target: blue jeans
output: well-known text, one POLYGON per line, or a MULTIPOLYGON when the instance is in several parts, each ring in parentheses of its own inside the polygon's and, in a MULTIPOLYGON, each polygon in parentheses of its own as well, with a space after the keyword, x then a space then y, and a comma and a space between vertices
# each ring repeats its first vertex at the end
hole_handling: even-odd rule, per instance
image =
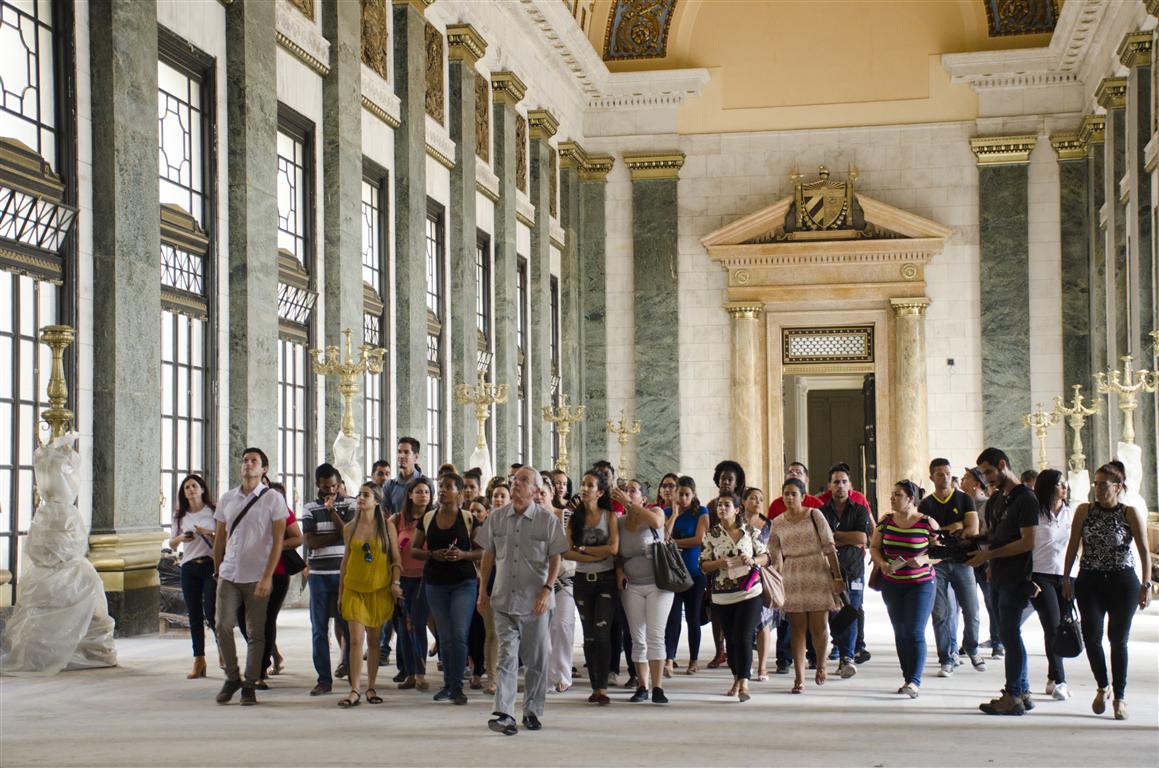
POLYGON ((984 576, 984 567, 975 570, 977 583, 982 593, 988 619, 988 638, 992 648, 1002 649, 1002 642, 999 636, 997 614, 994 606, 993 595, 990 583, 984 576))
POLYGON ((962 563, 940 562, 934 566, 936 581, 936 595, 932 614, 939 664, 944 665, 956 662, 957 652, 958 609, 960 605, 966 627, 962 645, 970 657, 977 655, 980 624, 977 585, 972 568, 962 563))
POLYGON ((925 638, 925 629, 930 620, 936 591, 934 579, 926 582, 915 584, 896 584, 888 581, 884 581, 882 593, 894 631, 895 646, 905 682, 920 686, 922 671, 927 656, 927 646, 925 638))
POLYGON ((312 655, 318 683, 332 684, 332 676, 329 643, 329 620, 333 618, 340 634, 344 639, 341 664, 346 664, 348 659, 347 652, 349 635, 347 625, 337 608, 340 574, 321 574, 309 573, 307 578, 309 590, 309 611, 312 630, 312 655))
POLYGON ((395 611, 395 629, 397 640, 397 659, 400 665, 400 671, 408 677, 415 676, 425 676, 428 646, 427 623, 429 611, 421 577, 402 577, 400 581, 403 594, 403 604, 395 611))
POLYGON ((189 618, 191 640, 194 657, 205 657, 205 628, 207 624, 211 631, 215 631, 216 583, 212 558, 200 558, 182 564, 180 571, 181 587, 189 618))
POLYGON ((444 687, 453 691, 462 689, 468 651, 468 641, 477 595, 478 581, 472 577, 456 584, 444 585, 426 584, 425 591, 430 613, 434 616, 443 658, 443 671, 444 687))
POLYGON ((1031 590, 1031 581, 1018 581, 1011 583, 1003 583, 991 582, 992 599, 997 617, 999 635, 1005 649, 1005 691, 1014 696, 1021 696, 1029 692, 1027 653, 1021 634, 1021 626, 1024 612, 1029 604, 1029 597, 1031 590))
MULTIPOLYGON (((834 644, 838 651, 841 659, 851 659, 855 656, 858 636, 858 621, 853 621, 841 634, 834 638, 834 644)), ((860 613, 862 609, 864 594, 864 578, 848 581, 848 592, 850 605, 860 613)))

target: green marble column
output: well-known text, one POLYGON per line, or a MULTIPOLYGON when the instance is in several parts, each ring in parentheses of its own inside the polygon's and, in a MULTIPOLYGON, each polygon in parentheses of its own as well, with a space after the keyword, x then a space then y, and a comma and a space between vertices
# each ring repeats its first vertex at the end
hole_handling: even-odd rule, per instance
MULTIPOLYGON (((478 366, 478 335, 476 317, 477 276, 476 271, 477 228, 476 201, 477 152, 476 139, 476 63, 486 52, 486 43, 470 25, 451 25, 447 30, 449 69, 449 133, 457 148, 458 161, 450 173, 451 194, 449 212, 451 355, 449 383, 475 385, 478 366)), ((474 415, 474 406, 453 404, 451 425, 452 441, 450 459, 460 467, 466 468, 475 444, 477 425, 474 415)))
POLYGON ((552 467, 552 426, 542 418, 542 407, 551 404, 551 331, 552 327, 550 291, 551 229, 551 197, 553 185, 550 176, 556 166, 551 157, 555 150, 549 142, 558 130, 558 120, 547 110, 533 110, 528 113, 530 140, 529 168, 530 172, 529 189, 531 201, 535 208, 534 225, 531 229, 529 264, 530 317, 529 420, 532 449, 532 463, 538 468, 552 467))
POLYGON ((575 442, 582 452, 575 466, 589 466, 597 460, 609 458, 608 439, 605 427, 608 416, 607 385, 607 346, 606 194, 607 178, 615 160, 609 155, 590 155, 579 172, 580 204, 578 255, 580 274, 579 282, 581 323, 580 328, 580 352, 583 363, 582 393, 587 409, 587 417, 575 442))
POLYGON ((493 448, 495 471, 501 473, 518 456, 519 442, 517 415, 517 395, 518 351, 515 344, 518 297, 516 285, 516 275, 518 267, 516 205, 516 106, 524 97, 527 88, 513 72, 493 72, 491 80, 494 103, 493 113, 493 168, 499 179, 499 195, 494 214, 494 263, 493 280, 494 292, 495 354, 493 370, 496 383, 509 385, 508 404, 496 408, 496 444, 493 448))
POLYGON ((979 162, 980 268, 983 444, 1004 449, 1017 473, 1033 467, 1031 434, 1022 426, 1021 417, 1031 411, 1028 237, 1028 159, 1036 141, 1034 135, 975 139, 970 142, 979 162))
POLYGON ((636 386, 634 417, 641 422, 642 432, 636 439, 636 460, 630 471, 637 477, 655 484, 665 472, 673 471, 680 466, 680 398, 681 380, 679 362, 679 272, 677 262, 678 217, 677 198, 678 173, 685 157, 681 152, 627 156, 623 157, 632 175, 632 200, 636 386))
MULTIPOLYGON (((359 4, 335 1, 322 3, 322 30, 330 44, 331 68, 323 81, 323 191, 324 195, 323 266, 325 292, 322 345, 341 344, 343 330, 352 329, 354 345, 361 344, 363 326, 361 265, 362 259, 362 235, 361 184, 362 180, 361 81, 361 9, 359 4)), ((326 376, 325 381, 325 428, 321 451, 333 459, 331 447, 341 430, 345 402, 338 388, 339 376, 326 376)), ((355 397, 352 402, 354 423, 360 432, 363 424, 364 397, 355 397)))
MULTIPOLYGON (((1107 309, 1108 358, 1112 367, 1118 367, 1121 356, 1129 353, 1128 314, 1128 261, 1126 205, 1130 192, 1122 190, 1120 184, 1127 172, 1126 78, 1106 78, 1100 84, 1096 92, 1098 103, 1106 109, 1106 155, 1104 172, 1105 198, 1108 204, 1107 229, 1107 309)), ((1120 432, 1120 425, 1111 419, 1112 441, 1117 440, 1120 432)))
POLYGON ((277 436, 278 287, 276 177, 269 169, 276 155, 277 117, 275 6, 269 3, 234 3, 226 7, 227 80, 226 93, 229 132, 227 146, 229 225, 229 458, 230 484, 239 482, 240 452, 247 446, 257 446, 276 456, 277 436))
POLYGON ((92 170, 93 227, 93 433, 88 450, 92 456, 93 492, 91 558, 102 577, 118 637, 156 631, 159 602, 158 559, 158 499, 160 411, 160 210, 158 180, 157 67, 158 44, 155 2, 148 0, 102 0, 89 4, 91 44, 92 170))
MULTIPOLYGON (((582 277, 579 262, 580 185, 579 174, 588 155, 576 142, 560 142, 558 146, 560 155, 559 212, 560 224, 565 234, 565 246, 561 254, 560 289, 560 363, 561 389, 575 403, 582 403, 584 362, 581 356, 581 325, 580 284, 582 277)), ((581 467, 583 458, 581 424, 574 424, 568 439, 570 465, 573 469, 581 467)))
POLYGON ((395 334, 395 358, 397 389, 396 415, 398 436, 412 436, 424 441, 426 435, 427 319, 426 290, 426 217, 427 213, 425 100, 426 82, 425 4, 422 0, 396 1, 393 9, 394 71, 395 91, 401 102, 401 125, 395 132, 395 273, 396 311, 395 334))
MULTIPOLYGON (((1093 117, 1091 124, 1097 127, 1088 150, 1088 216, 1091 224, 1088 230, 1090 259, 1088 283, 1089 287, 1090 369, 1092 374, 1108 369, 1107 302, 1106 227, 1101 217, 1106 198, 1105 173, 1104 116, 1093 117)), ((1088 469, 1092 470, 1110 455, 1110 427, 1105 398, 1097 394, 1093 380, 1089 380, 1084 383, 1084 391, 1093 399, 1102 399, 1101 411, 1089 420, 1092 438, 1086 451, 1088 469)))

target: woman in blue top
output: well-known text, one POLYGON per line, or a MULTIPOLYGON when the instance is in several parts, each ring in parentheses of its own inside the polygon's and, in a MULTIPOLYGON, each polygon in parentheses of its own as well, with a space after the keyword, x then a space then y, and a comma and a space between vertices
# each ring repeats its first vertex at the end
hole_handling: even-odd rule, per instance
POLYGON ((680 637, 681 608, 688 628, 689 662, 685 674, 692 675, 698 671, 698 657, 701 635, 701 619, 706 582, 699 563, 702 543, 709 526, 708 510, 697 499, 695 482, 689 475, 678 478, 673 508, 665 510, 668 537, 675 542, 693 579, 692 588, 676 594, 669 616, 665 634, 666 652, 665 675, 670 676, 674 667, 676 652, 680 637))

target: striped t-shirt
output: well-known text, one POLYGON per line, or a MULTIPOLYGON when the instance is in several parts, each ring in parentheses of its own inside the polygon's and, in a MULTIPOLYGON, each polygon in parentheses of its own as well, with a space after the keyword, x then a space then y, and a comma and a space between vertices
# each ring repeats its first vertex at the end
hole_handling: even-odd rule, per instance
MULTIPOLYGON (((893 561, 899 558, 909 559, 926 554, 929 547, 929 540, 932 530, 929 519, 924 516, 910 526, 903 527, 896 524, 893 515, 889 515, 877 526, 882 535, 882 554, 887 561, 893 561)), ((882 571, 882 577, 887 581, 902 584, 912 584, 930 581, 933 577, 931 566, 927 564, 914 568, 903 568, 891 573, 887 570, 882 571)))

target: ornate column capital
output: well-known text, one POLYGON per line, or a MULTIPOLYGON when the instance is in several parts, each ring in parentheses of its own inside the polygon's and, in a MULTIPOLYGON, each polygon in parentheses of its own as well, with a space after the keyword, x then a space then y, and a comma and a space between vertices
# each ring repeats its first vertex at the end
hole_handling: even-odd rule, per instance
POLYGON ((970 140, 971 149, 975 155, 979 166, 1014 164, 1027 164, 1031 153, 1037 144, 1037 137, 1033 135, 1009 136, 977 137, 970 140))
POLYGON ((411 6, 421 15, 425 15, 425 10, 436 1, 434 0, 392 0, 394 6, 411 6))
POLYGON ((659 179, 677 179, 685 158, 684 153, 676 151, 667 153, 627 154, 622 156, 630 171, 632 181, 659 179))
POLYGON ((568 141, 558 142, 557 148, 559 153, 560 164, 561 168, 576 171, 582 171, 589 161, 588 153, 576 141, 568 141))
POLYGON ((491 83, 493 98, 496 103, 508 105, 514 107, 526 96, 526 86, 514 72, 508 71, 500 71, 491 73, 491 83))
POLYGON ((747 302, 729 302, 723 306, 733 320, 744 319, 758 319, 763 315, 764 309, 762 304, 747 302))
POLYGON ((1050 140, 1053 147, 1058 155, 1060 161, 1085 159, 1089 154, 1092 146, 1103 143, 1105 139, 1105 115, 1086 115, 1083 120, 1078 130, 1069 132, 1059 132, 1051 135, 1050 140))
POLYGON ((889 300, 895 316, 899 318, 905 316, 922 316, 930 303, 930 299, 926 297, 914 297, 910 298, 894 298, 889 300))
POLYGON ((1127 79, 1122 77, 1116 78, 1107 77, 1103 79, 1096 88, 1095 95, 1096 102, 1105 109, 1124 108, 1126 103, 1127 79))
POLYGON ((1121 63, 1128 68, 1151 67, 1152 39, 1152 33, 1148 31, 1134 31, 1126 34, 1118 46, 1117 54, 1121 63))
POLYGON ((528 122, 531 139, 547 141, 557 133, 559 125, 558 120, 548 110, 542 109, 528 111, 528 122))
POLYGON ((467 24, 448 25, 446 31, 448 50, 448 58, 453 61, 459 60, 464 61, 473 66, 485 55, 487 48, 487 43, 471 24, 467 24))
POLYGON ((602 155, 588 155, 587 162, 580 170, 580 178, 584 181, 606 181, 608 175, 611 171, 614 165, 615 160, 611 155, 601 154, 602 155))

